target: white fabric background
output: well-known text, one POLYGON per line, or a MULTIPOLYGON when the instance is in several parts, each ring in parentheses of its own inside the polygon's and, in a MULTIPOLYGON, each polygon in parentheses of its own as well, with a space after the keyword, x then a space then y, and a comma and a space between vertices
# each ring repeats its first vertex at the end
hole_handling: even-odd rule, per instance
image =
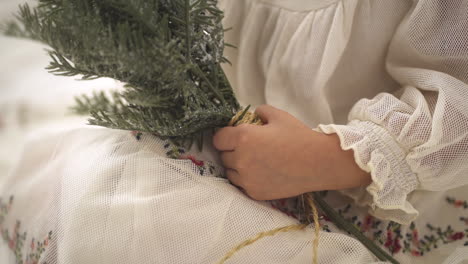
MULTIPOLYGON (((108 79, 102 79, 83 82, 67 77, 59 77, 49 74, 44 68, 48 65, 49 59, 45 51, 45 47, 39 43, 27 40, 7 37, 0 35, 0 147, 0 178, 4 177, 18 158, 24 142, 31 131, 45 127, 64 127, 86 123, 86 117, 76 117, 67 109, 74 104, 74 96, 97 90, 113 88, 118 86, 115 81, 108 79)), ((34 4, 35 1, 3 0, 0 3, 0 21, 11 19, 19 4, 26 2, 34 4)))
MULTIPOLYGON (((154 263, 155 258, 163 263, 180 262, 189 259, 196 263, 212 263, 237 243, 261 231, 291 223, 291 219, 261 204, 248 200, 222 180, 200 178, 192 171, 190 162, 179 162, 175 165, 157 156, 162 154, 159 141, 143 141, 148 147, 137 146, 130 135, 122 132, 81 126, 86 118, 70 116, 67 111, 74 95, 97 89, 109 89, 119 86, 114 81, 105 79, 89 82, 77 82, 70 78, 54 77, 43 70, 48 60, 40 44, 0 36, 0 183, 16 163, 25 140, 29 142, 14 175, 29 177, 22 182, 7 181, 5 193, 17 193, 16 204, 31 211, 15 210, 12 215, 24 218, 24 226, 34 226, 30 233, 40 236, 50 228, 56 231, 56 246, 44 258, 51 263, 128 263, 136 258, 141 263, 154 263), (235 199, 232 220, 216 217, 223 208, 229 208, 235 199), (167 175, 167 181, 160 185, 154 181, 153 175, 167 175), (34 207, 43 208, 41 214, 24 216, 24 212, 35 212, 34 207), (180 217, 180 212, 191 211, 189 218, 180 217), (161 245, 161 236, 173 244, 161 245), (162 206, 152 202, 159 199, 166 201, 162 206), (204 202, 184 204, 187 200, 204 202)), ((402 87, 375 65, 387 56, 380 45, 391 39, 393 31, 408 10, 409 2, 394 1, 389 5, 396 11, 388 16, 374 16, 373 30, 382 38, 372 38, 363 31, 350 35, 350 23, 357 11, 366 12, 388 1, 363 1, 364 9, 353 1, 330 1, 316 14, 304 12, 297 14, 290 13, 301 6, 287 5, 287 9, 280 10, 269 4, 285 4, 285 1, 259 1, 254 7, 250 1, 237 1, 231 8, 231 20, 240 19, 251 26, 242 33, 242 43, 235 43, 243 54, 230 60, 241 70, 230 75, 240 97, 244 102, 256 104, 269 103, 289 111, 310 125, 333 122, 345 124, 349 110, 358 99, 374 96, 376 92, 393 91, 402 87), (339 82, 348 82, 349 86, 361 90, 339 97, 331 94, 343 94, 339 82), (364 79, 353 66, 356 61, 367 68, 371 80, 364 79), (272 52, 281 57, 281 68, 271 67, 272 52), (350 78, 336 78, 328 82, 330 75, 351 72, 350 78), (299 40, 305 36, 315 36, 317 42, 299 40), (372 45, 361 48, 362 39, 368 40, 372 45), (253 11, 249 16, 242 17, 243 9, 253 11), (315 25, 309 35, 296 32, 307 32, 310 25, 315 25), (376 23, 391 19, 394 24, 376 23), (335 8, 328 3, 342 2, 335 8), (284 27, 277 27, 276 18, 284 27), (290 47, 283 40, 292 40, 290 47), (316 90, 309 91, 312 82, 316 90), (364 86, 370 82, 377 86, 364 86), (331 20, 333 27, 326 27, 331 20), (284 88, 292 87, 293 93, 284 88), (286 72, 286 77, 277 74, 286 72), (296 99, 294 104, 287 100, 296 99), (264 32, 274 32, 271 36, 264 32)), ((301 263, 310 258, 310 243, 312 236, 310 230, 299 235, 287 234, 246 250, 231 263, 261 263, 270 252, 277 253, 268 264, 294 255, 290 263, 301 263)), ((354 240, 339 233, 323 234, 320 258, 327 263, 369 263, 373 258, 354 240)), ((426 196, 429 192, 421 191, 412 195, 412 204, 421 211, 430 211, 437 207, 429 202, 435 196, 426 196)), ((0 2, 0 15, 4 16, 17 5, 9 0, 0 2)), ((7 249, 0 247, 0 263, 15 261, 7 249)), ((443 255, 449 255, 455 248, 443 247, 443 255)), ((406 94, 411 98, 418 98, 419 92, 406 94)), ((237 27, 229 36, 235 41, 237 27)), ((464 256, 461 250, 453 259, 464 256)), ((361 26, 369 25, 364 21, 359 21, 361 26)), ((431 212, 433 218, 439 212, 431 212)), ((429 260, 440 261, 440 257, 429 260)))

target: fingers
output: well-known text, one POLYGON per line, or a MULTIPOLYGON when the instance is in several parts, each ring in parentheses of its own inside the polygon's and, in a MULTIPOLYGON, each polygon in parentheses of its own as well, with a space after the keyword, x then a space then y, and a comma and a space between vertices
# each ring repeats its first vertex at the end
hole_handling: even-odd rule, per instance
POLYGON ((232 152, 222 152, 221 155, 221 159, 223 164, 226 168, 226 171, 228 179, 235 185, 239 187, 245 187, 242 182, 241 177, 237 168, 237 164, 238 162, 235 151, 230 151, 232 152))
POLYGON ((253 188, 251 178, 247 177, 244 173, 246 172, 241 169, 237 169, 238 164, 239 162, 234 150, 234 152, 222 152, 221 157, 223 162, 226 167, 226 175, 232 184, 236 186, 246 195, 255 200, 266 200, 265 196, 258 192, 258 188, 253 188))
POLYGON ((222 152, 220 156, 223 164, 226 168, 233 169, 239 169, 237 168, 238 162, 238 160, 237 160, 235 151, 230 151, 226 152, 222 152))
POLYGON ((221 151, 230 151, 234 150, 237 144, 238 132, 238 130, 234 127, 225 127, 221 129, 214 135, 213 140, 213 144, 215 148, 221 151))
MULTIPOLYGON (((251 131, 254 126, 247 124, 243 124, 236 127, 226 127, 222 128, 214 135, 213 139, 213 143, 214 147, 220 151, 231 151, 235 150, 237 146, 243 142, 245 143, 246 133, 247 132, 251 131)), ((283 111, 273 107, 269 105, 261 105, 254 111, 262 120, 266 124, 270 123, 270 122, 279 118, 283 111)))
POLYGON ((227 168, 226 171, 227 177, 233 185, 237 186, 242 188, 243 186, 241 182, 241 179, 239 174, 236 170, 227 168))
POLYGON ((255 112, 262 120, 265 124, 269 123, 278 118, 282 111, 272 106, 268 105, 265 104, 265 105, 258 106, 255 111, 255 112))

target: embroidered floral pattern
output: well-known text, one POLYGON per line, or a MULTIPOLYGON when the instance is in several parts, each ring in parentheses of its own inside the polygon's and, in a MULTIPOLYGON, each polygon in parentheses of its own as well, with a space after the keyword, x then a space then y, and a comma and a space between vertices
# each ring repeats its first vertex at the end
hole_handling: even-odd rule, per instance
POLYGON ((40 258, 45 251, 52 237, 52 231, 50 231, 46 237, 42 240, 36 240, 35 238, 31 238, 31 242, 26 246, 27 232, 21 230, 21 221, 16 221, 15 225, 11 233, 4 225, 13 203, 14 198, 11 196, 8 202, 4 203, 1 197, 0 200, 0 228, 1 236, 4 242, 8 244, 8 246, 15 256, 17 264, 35 264, 39 263, 40 258))
POLYGON ((447 197, 446 199, 447 203, 451 204, 452 205, 456 208, 459 208, 468 209, 468 201, 464 200, 458 200, 452 197, 447 197))
POLYGON ((468 227, 468 217, 463 217, 463 216, 458 219, 466 224, 464 225, 467 225, 468 227))
MULTIPOLYGON (((450 225, 444 228, 438 227, 428 224, 425 226, 426 235, 420 237, 419 232, 414 222, 410 224, 408 229, 403 229, 401 224, 390 222, 385 226, 382 221, 370 215, 367 215, 361 219, 357 216, 346 216, 351 210, 351 204, 337 211, 349 221, 355 224, 366 236, 385 247, 391 254, 404 253, 408 253, 414 256, 422 256, 433 249, 437 249, 440 245, 450 243, 461 240, 466 239, 465 246, 468 245, 468 229, 462 231, 453 229, 450 225)), ((462 221, 466 221, 465 217, 462 221)))
POLYGON ((166 150, 166 156, 172 159, 176 159, 189 160, 195 165, 199 172, 201 176, 207 175, 208 172, 212 176, 223 178, 225 178, 222 173, 212 163, 197 159, 194 155, 188 154, 186 150, 182 148, 176 146, 170 143, 167 143, 163 146, 166 150))
MULTIPOLYGON (((456 208, 467 209, 468 209, 468 201, 464 200, 458 200, 452 197, 446 197, 446 200, 448 204, 450 204, 456 208)), ((466 225, 468 226, 468 216, 460 216, 459 219, 462 222, 466 225)), ((468 240, 465 244, 466 247, 468 244, 468 240)))
MULTIPOLYGON (((212 163, 197 159, 194 155, 187 154, 187 152, 184 148, 178 147, 168 141, 164 146, 164 148, 166 151, 166 156, 169 158, 174 159, 189 160, 195 165, 198 170, 200 175, 206 175, 208 174, 216 177, 225 178, 220 170, 215 167, 212 163)), ((130 131, 131 135, 138 141, 142 140, 143 133, 139 131, 130 131)))
MULTIPOLYGON (((454 230, 450 225, 444 228, 427 224, 424 228, 425 235, 421 236, 419 230, 414 222, 408 227, 394 222, 382 221, 370 215, 360 216, 352 215, 353 209, 351 203, 345 206, 337 209, 338 213, 345 217, 346 220, 352 223, 359 229, 370 239, 381 245, 393 254, 404 253, 414 256, 422 256, 444 244, 451 243, 462 240, 466 240, 464 245, 468 247, 468 228, 464 230, 454 230)), ((304 211, 299 198, 291 198, 272 201, 270 201, 271 206, 291 217, 293 217, 306 224, 308 219, 299 213, 304 211)), ((461 208, 466 209, 466 202, 451 198, 446 200, 456 208, 461 208)), ((324 216, 320 216, 322 230, 330 232, 330 229, 326 223, 329 220, 324 216)), ((468 217, 461 217, 458 219, 468 225, 468 217)))
POLYGON ((143 134, 142 132, 138 131, 131 131, 131 133, 138 141, 142 139, 141 138, 143 134))
POLYGON ((167 157, 173 159, 179 159, 181 156, 182 155, 186 153, 186 150, 182 148, 179 148, 170 143, 166 143, 164 146, 164 147, 166 150, 167 151, 166 154, 167 157))

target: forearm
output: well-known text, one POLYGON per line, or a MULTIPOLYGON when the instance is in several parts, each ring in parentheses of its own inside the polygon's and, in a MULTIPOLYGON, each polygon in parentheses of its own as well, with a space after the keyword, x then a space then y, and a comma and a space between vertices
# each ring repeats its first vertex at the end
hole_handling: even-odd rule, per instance
POLYGON ((311 191, 326 190, 339 190, 369 185, 371 181, 371 175, 359 167, 355 161, 353 150, 344 151, 341 147, 339 137, 335 134, 328 135, 322 133, 314 132, 316 138, 315 142, 316 144, 315 149, 317 157, 316 160, 321 163, 320 166, 316 166, 314 174, 322 178, 322 185, 319 190, 311 188, 311 191))

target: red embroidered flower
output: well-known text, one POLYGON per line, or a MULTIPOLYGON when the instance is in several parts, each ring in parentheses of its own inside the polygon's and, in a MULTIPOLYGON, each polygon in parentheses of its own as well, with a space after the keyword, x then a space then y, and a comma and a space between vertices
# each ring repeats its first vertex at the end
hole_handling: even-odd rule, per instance
POLYGON ((415 230, 413 230, 412 235, 412 240, 413 244, 417 247, 419 247, 419 241, 418 232, 415 228, 415 230))
POLYGON ((392 231, 391 230, 387 230, 387 239, 384 245, 387 249, 388 248, 393 244, 392 234, 392 231))
POLYGON ((138 140, 140 140, 142 135, 143 134, 139 131, 131 131, 131 134, 138 140))
POLYGON ((372 224, 373 220, 372 216, 368 215, 367 215, 364 221, 364 224, 362 228, 362 232, 363 230, 364 232, 369 230, 372 224))
POLYGON ((397 253, 402 249, 402 246, 399 239, 397 237, 394 241, 392 253, 396 254, 397 253))
POLYGON ((457 200, 454 202, 454 206, 457 208, 458 208, 462 206, 463 206, 464 202, 461 200, 457 200))
POLYGON ((16 240, 14 239, 10 239, 8 245, 10 249, 14 249, 16 245, 16 240))
POLYGON ((181 156, 180 159, 188 159, 192 161, 192 163, 199 167, 205 166, 204 165, 204 161, 198 160, 194 157, 190 155, 186 156, 181 156))
POLYGON ((416 250, 412 250, 411 253, 413 256, 421 256, 421 253, 416 250))
MULTIPOLYGON (((49 243, 50 238, 51 240, 52 231, 49 232, 46 238, 43 243, 40 243, 31 237, 30 244, 27 243, 27 239, 26 232, 20 231, 21 227, 21 221, 16 221, 15 225, 11 233, 0 224, 0 239, 2 238, 14 255, 16 259, 16 263, 33 264, 38 264, 39 260, 46 249, 46 247, 49 243), (23 254, 26 251, 30 251, 29 252, 23 259, 23 254), (30 249, 26 249, 29 245, 30 249)), ((0 198, 0 218, 5 219, 9 212, 8 208, 12 205, 13 199, 11 195, 9 204, 2 203, 2 201, 0 198)))
POLYGON ((463 239, 464 237, 464 233, 462 232, 457 232, 455 233, 450 236, 451 240, 455 241, 458 240, 463 239))

